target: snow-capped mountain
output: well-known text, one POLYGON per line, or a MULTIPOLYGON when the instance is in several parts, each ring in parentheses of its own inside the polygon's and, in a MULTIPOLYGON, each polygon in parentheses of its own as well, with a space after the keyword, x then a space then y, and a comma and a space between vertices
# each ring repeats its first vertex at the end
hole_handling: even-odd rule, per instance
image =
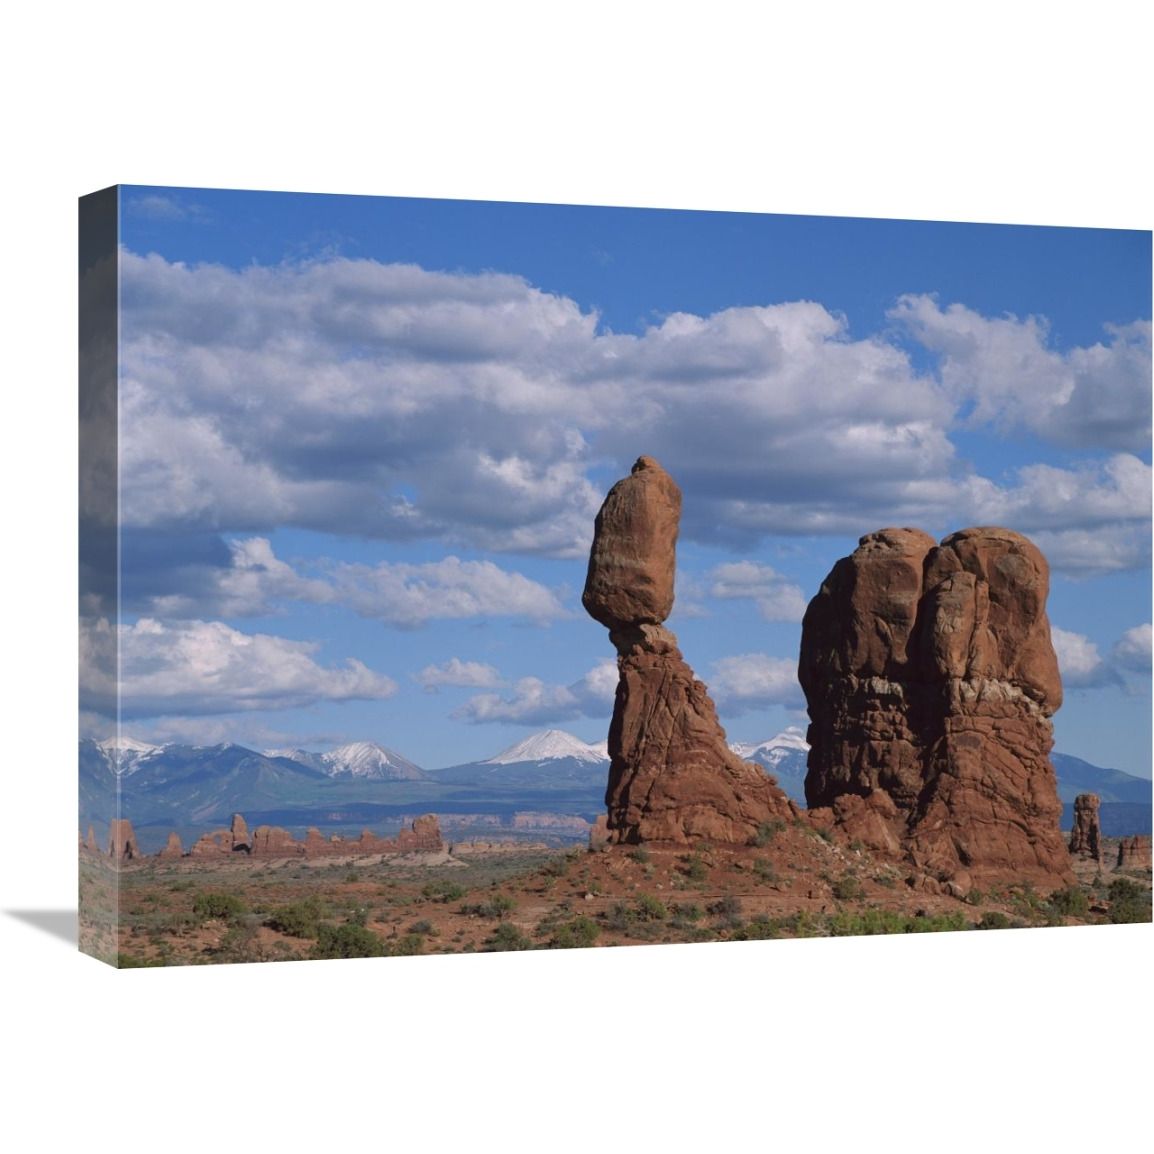
POLYGON ((520 787, 531 791, 580 788, 599 800, 604 791, 609 761, 605 743, 587 743, 563 731, 547 730, 532 735, 486 760, 429 771, 430 778, 449 784, 479 786, 520 787))
POLYGON ((729 748, 742 759, 761 765, 767 772, 777 778, 779 786, 794 800, 804 805, 804 781, 807 770, 807 756, 810 748, 800 728, 791 726, 771 739, 761 743, 730 743, 729 748))
POLYGON ((579 761, 599 764, 609 761, 606 742, 589 744, 563 731, 550 729, 534 734, 511 746, 480 764, 503 765, 524 762, 538 762, 569 758, 579 761))
POLYGON ((729 748, 744 760, 752 760, 770 768, 796 753, 807 755, 810 747, 806 741, 803 731, 798 727, 791 726, 773 738, 760 744, 738 743, 731 743, 729 748))
POLYGON ((96 743, 96 747, 108 761, 110 767, 117 775, 126 775, 135 772, 148 759, 161 752, 162 747, 154 746, 141 742, 126 735, 121 734, 96 743))
POLYGON ((264 757, 287 759, 317 770, 333 778, 349 778, 365 780, 422 780, 426 775, 422 769, 398 753, 372 742, 353 742, 324 753, 315 753, 300 749, 264 750, 264 757))

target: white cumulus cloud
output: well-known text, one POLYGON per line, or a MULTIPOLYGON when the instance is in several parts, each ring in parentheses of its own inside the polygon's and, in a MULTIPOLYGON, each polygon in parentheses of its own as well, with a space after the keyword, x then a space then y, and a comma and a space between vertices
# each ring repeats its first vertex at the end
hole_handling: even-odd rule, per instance
MULTIPOLYGON (((654 455, 686 494, 681 536, 708 544, 753 544, 770 534, 857 534, 885 524, 915 524, 945 532, 970 522, 1055 534, 1103 531, 1124 539, 1104 567, 1143 565, 1149 517, 1149 469, 1138 456, 1150 442, 1149 322, 1114 327, 1103 345, 1057 352, 1041 319, 987 318, 959 304, 942 308, 930 297, 904 296, 892 313, 899 325, 938 356, 938 372, 920 371, 889 334, 855 339, 843 317, 810 300, 732 308, 704 317, 675 312, 635 335, 600 331, 596 314, 512 275, 431 272, 414 266, 339 258, 240 270, 175 263, 122 253, 121 512, 128 528, 257 536, 282 526, 396 541, 434 539, 493 552, 585 557, 607 478, 622 475, 641 452, 654 455), (959 426, 1026 429, 1060 445, 1114 454, 1073 469, 1038 463, 1007 478, 979 476, 959 458, 949 432, 959 426)), ((351 582, 393 614, 395 573, 351 582)), ((763 601, 770 615, 797 611, 780 589, 763 601)), ((1085 570, 1090 560, 1071 538, 1057 552, 1085 570)))
POLYGON ((747 561, 718 565, 707 574, 710 596, 721 599, 751 599, 764 620, 778 622, 801 622, 807 603, 803 590, 766 564, 747 561))
POLYGON ((245 634, 217 621, 188 621, 167 623, 145 618, 114 631, 107 621, 91 622, 81 635, 81 707, 108 715, 114 711, 118 696, 123 717, 132 718, 174 714, 192 715, 306 707, 323 701, 373 700, 392 696, 398 689, 396 682, 367 668, 362 662, 349 658, 341 666, 321 666, 313 658, 320 645, 263 634, 245 634), (119 679, 115 654, 119 650, 119 679))
POLYGON ((963 405, 969 425, 992 425, 1004 430, 1022 427, 1060 444, 1084 448, 1140 450, 1149 446, 1151 435, 1151 323, 1145 320, 1125 325, 1106 325, 1107 342, 1060 352, 1050 347, 1048 327, 1044 318, 1007 316, 989 319, 956 302, 943 309, 932 296, 903 296, 889 315, 909 329, 924 346, 939 354, 941 379, 950 396, 963 405))
POLYGON ((577 681, 568 686, 548 684, 536 677, 521 678, 513 686, 512 696, 503 697, 498 694, 474 695, 453 716, 474 723, 497 722, 514 722, 535 725, 555 724, 584 716, 608 719, 611 713, 618 677, 615 661, 608 659, 601 662, 577 681))
POLYGON ((498 687, 505 684, 496 668, 485 663, 466 661, 454 657, 441 665, 430 665, 413 675, 413 679, 431 691, 443 686, 482 688, 498 687))
POLYGON ((1152 630, 1151 623, 1145 623, 1127 630, 1113 648, 1112 655, 1116 663, 1125 668, 1150 673, 1152 658, 1152 630))
POLYGON ((707 686, 720 712, 736 715, 774 705, 782 705, 793 708, 804 707, 804 699, 798 680, 796 659, 779 658, 760 653, 751 653, 722 658, 712 664, 712 675, 707 686))
POLYGON ((463 561, 454 556, 427 563, 380 562, 376 565, 342 563, 320 560, 312 563, 316 575, 306 576, 276 556, 268 539, 260 537, 230 541, 231 563, 228 567, 200 567, 189 570, 184 591, 147 598, 143 607, 149 615, 161 618, 259 616, 277 612, 282 602, 293 601, 342 606, 364 617, 405 628, 419 627, 430 621, 476 617, 524 617, 536 623, 567 616, 558 594, 533 580, 488 561, 463 561))

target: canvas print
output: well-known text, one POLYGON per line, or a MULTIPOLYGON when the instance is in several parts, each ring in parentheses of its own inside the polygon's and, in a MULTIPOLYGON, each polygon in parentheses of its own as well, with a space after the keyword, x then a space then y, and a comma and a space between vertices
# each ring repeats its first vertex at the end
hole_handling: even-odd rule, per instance
POLYGON ((1132 231, 119 185, 80 199, 80 483, 79 870, 82 950, 114 966, 137 967, 1104 924, 1151 919, 1151 233, 1132 231))

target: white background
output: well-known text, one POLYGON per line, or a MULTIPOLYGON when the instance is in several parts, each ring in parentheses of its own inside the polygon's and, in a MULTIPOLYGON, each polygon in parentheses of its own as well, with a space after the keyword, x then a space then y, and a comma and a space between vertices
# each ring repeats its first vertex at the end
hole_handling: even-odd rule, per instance
POLYGON ((340 2, 304 7, 233 2, 177 6, 111 3, 67 11, 26 6, 7 18, 3 69, 5 424, 3 467, 5 655, 2 873, 4 1128, 19 1142, 97 1152, 149 1147, 394 1145, 409 1138, 433 1149, 688 1149, 738 1143, 829 1150, 845 1142, 903 1150, 1115 1147, 1145 1137, 1149 1062, 1151 926, 831 941, 129 972, 110 971, 13 913, 75 909, 75 225, 77 196, 118 182, 1151 228, 1149 18, 1132 5, 964 5, 964 24, 943 6, 897 3, 754 9, 754 5, 435 3, 395 16, 340 2))

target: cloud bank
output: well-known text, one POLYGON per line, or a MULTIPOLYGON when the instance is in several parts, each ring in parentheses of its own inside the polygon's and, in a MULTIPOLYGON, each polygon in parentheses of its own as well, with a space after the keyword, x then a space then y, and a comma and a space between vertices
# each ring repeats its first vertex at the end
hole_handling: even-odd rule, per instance
MULTIPOLYGON (((1139 566, 1149 561, 1150 469, 1139 456, 1150 440, 1150 322, 1110 326, 1104 344, 1058 351, 1039 318, 991 318, 923 296, 903 296, 890 314, 898 332, 937 359, 934 371, 919 371, 892 334, 853 340, 846 320, 809 301, 727 309, 709 317, 673 313, 635 335, 602 331, 596 314, 514 276, 452 274, 343 258, 264 268, 191 267, 125 251, 122 255, 123 341, 123 514, 130 527, 260 536, 282 525, 394 541, 430 539, 489 551, 577 558, 585 554, 607 480, 620 476, 642 447, 676 476, 686 495, 682 535, 700 542, 752 547, 769 534, 857 534, 883 524, 915 524, 943 532, 968 524, 999 523, 1047 539, 1057 569, 1080 575, 1139 566), (1054 446, 1093 454, 1078 466, 1027 465, 1005 476, 982 476, 957 455, 951 431, 1027 432, 1054 446)), ((402 618, 395 581, 365 573, 345 574, 367 604, 402 618)))

